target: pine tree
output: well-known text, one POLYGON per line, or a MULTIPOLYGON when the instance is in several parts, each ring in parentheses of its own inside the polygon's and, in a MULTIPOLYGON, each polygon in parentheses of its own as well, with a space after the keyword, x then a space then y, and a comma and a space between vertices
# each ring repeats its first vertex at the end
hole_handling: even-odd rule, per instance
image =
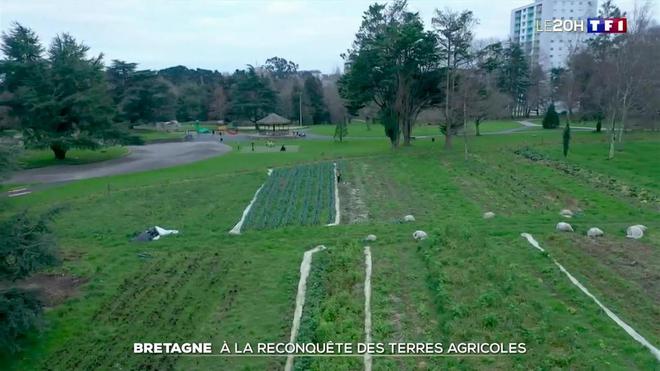
POLYGON ((554 104, 551 104, 548 108, 542 122, 542 127, 546 129, 553 129, 558 127, 560 122, 559 121, 559 116, 555 109, 555 108, 554 104))

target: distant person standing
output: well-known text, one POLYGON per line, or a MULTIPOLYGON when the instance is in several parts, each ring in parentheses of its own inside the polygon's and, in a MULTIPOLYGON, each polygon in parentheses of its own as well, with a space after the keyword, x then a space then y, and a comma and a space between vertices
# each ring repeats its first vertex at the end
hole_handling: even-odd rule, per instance
POLYGON ((251 149, 254 153, 255 149, 254 142, 251 142, 251 149))
POLYGON ((336 175, 338 185, 340 182, 341 184, 341 173, 339 169, 336 170, 336 175))
POLYGON ((286 148, 283 144, 280 149, 281 152, 285 152, 286 150, 286 148))

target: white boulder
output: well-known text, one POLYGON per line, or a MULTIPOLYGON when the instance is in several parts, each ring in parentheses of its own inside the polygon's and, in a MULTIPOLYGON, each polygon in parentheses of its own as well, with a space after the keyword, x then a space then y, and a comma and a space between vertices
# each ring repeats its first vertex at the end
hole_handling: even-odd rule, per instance
POLYGON ((486 219, 490 219, 494 217, 496 213, 488 211, 490 212, 486 212, 483 214, 483 218, 486 219))
POLYGON ((642 225, 634 225, 627 228, 626 238, 638 239, 641 239, 643 236, 646 229, 646 227, 642 225))
POLYGON ((587 232, 587 236, 590 237, 599 237, 604 235, 604 232, 600 229, 596 227, 591 227, 587 232))
POLYGON ((572 232, 574 231, 571 225, 567 223, 563 222, 559 222, 556 226, 556 230, 564 232, 572 232))
POLYGON ((377 240, 377 236, 373 234, 370 234, 366 236, 365 241, 375 241, 377 240))
POLYGON ((407 222, 410 222, 415 221, 415 217, 412 215, 408 215, 404 216, 403 220, 407 222))
POLYGON ((560 211, 560 215, 566 218, 570 218, 574 215, 572 211, 568 209, 563 209, 560 211))
POLYGON ((420 230, 413 232, 413 238, 416 240, 423 240, 427 238, 428 238, 428 236, 426 232, 420 230))

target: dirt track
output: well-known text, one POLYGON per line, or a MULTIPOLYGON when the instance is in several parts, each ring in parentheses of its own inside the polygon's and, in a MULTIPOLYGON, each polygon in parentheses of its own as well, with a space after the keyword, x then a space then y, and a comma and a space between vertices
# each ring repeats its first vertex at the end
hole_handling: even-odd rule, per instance
POLYGON ((19 184, 55 183, 113 175, 138 172, 194 162, 223 154, 231 150, 229 146, 213 141, 196 141, 192 142, 165 143, 140 146, 129 146, 130 154, 122 158, 97 163, 82 165, 61 165, 27 170, 16 172, 6 183, 19 184))

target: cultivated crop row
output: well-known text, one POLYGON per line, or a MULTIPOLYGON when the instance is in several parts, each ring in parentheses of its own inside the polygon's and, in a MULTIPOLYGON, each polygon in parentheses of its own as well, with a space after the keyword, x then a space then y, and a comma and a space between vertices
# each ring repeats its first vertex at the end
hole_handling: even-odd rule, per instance
POLYGON ((263 187, 245 220, 243 229, 265 229, 276 228, 288 225, 310 225, 327 224, 333 222, 335 218, 334 176, 332 163, 321 163, 285 168, 275 169, 263 187))
POLYGON ((96 326, 83 338, 76 338, 60 347, 42 365, 44 369, 174 369, 178 357, 159 355, 144 357, 131 353, 131 343, 136 342, 159 342, 165 340, 175 342, 199 341, 195 337, 196 329, 215 307, 218 298, 227 287, 221 284, 231 264, 215 254, 193 253, 166 257, 147 262, 139 272, 126 278, 118 287, 115 293, 106 299, 92 316, 96 326))
POLYGON ((599 189, 606 190, 615 195, 633 198, 644 204, 660 207, 660 197, 648 189, 643 188, 633 184, 628 184, 612 176, 594 171, 572 163, 554 160, 548 156, 529 147, 524 147, 513 152, 517 155, 523 157, 529 160, 558 170, 564 173, 589 184, 599 189))

